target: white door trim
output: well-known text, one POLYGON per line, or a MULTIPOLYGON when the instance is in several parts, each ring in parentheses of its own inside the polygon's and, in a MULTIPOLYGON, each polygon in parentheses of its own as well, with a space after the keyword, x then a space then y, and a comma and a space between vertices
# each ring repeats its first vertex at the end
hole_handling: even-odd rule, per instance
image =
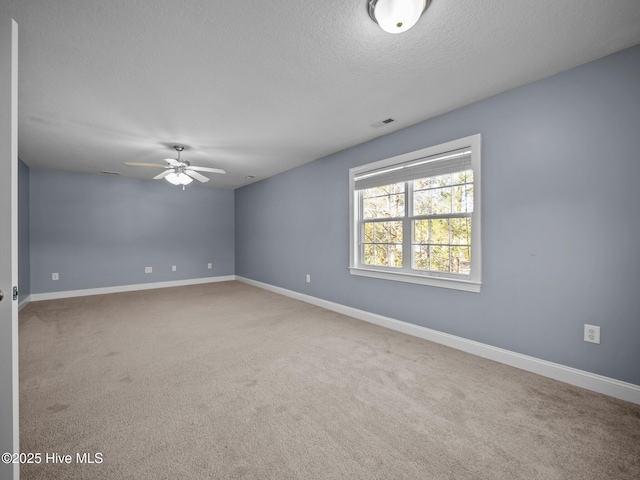
MULTIPOLYGON (((18 286, 18 210, 17 199, 18 177, 18 142, 17 133, 18 93, 17 89, 18 75, 18 25, 12 18, 1 15, 0 23, 0 169, 11 174, 0 175, 0 288, 5 295, 0 304, 0 453, 19 453, 19 392, 18 369, 18 301, 13 299, 13 288, 18 286)), ((0 478, 19 480, 19 464, 0 462, 0 478)))

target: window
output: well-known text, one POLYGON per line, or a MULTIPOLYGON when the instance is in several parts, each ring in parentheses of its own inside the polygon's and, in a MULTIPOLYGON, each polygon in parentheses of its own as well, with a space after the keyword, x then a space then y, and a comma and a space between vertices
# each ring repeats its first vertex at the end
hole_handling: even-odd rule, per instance
POLYGON ((350 169, 350 270, 352 274, 478 292, 481 284, 480 215, 480 134, 350 169))

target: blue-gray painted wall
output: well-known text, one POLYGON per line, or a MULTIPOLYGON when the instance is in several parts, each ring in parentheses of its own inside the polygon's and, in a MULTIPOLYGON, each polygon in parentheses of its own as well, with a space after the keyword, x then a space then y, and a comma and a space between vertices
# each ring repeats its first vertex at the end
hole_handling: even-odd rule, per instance
POLYGON ((30 213, 31 293, 40 293, 126 285, 230 275, 234 275, 234 191, 193 186, 183 190, 166 182, 131 179, 39 169, 30 169, 30 213), (153 267, 153 274, 144 274, 145 266, 153 267), (59 272, 60 279, 54 282, 50 275, 59 272), (177 272, 170 271, 172 264, 177 266, 177 272), (213 263, 213 270, 206 269, 209 262, 213 263))
POLYGON ((18 161, 18 278, 19 302, 25 299, 31 294, 30 281, 30 216, 29 183, 30 169, 20 158, 18 161))
POLYGON ((640 47, 635 47, 338 153, 235 191, 236 274, 302 293, 635 384, 640 384, 640 256, 637 249, 640 241, 640 144, 640 47), (348 168, 478 133, 482 134, 482 202, 483 287, 480 294, 349 275, 348 266, 348 168), (601 325, 601 345, 583 342, 583 324, 601 325), (311 274, 311 283, 305 283, 305 274, 311 274))

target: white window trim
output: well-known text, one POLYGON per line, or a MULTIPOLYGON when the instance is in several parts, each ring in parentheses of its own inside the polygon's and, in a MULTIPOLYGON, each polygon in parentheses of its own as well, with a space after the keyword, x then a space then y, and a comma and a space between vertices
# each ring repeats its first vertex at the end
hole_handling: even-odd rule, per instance
POLYGON ((481 288, 482 255, 481 248, 481 134, 471 136, 404 154, 349 169, 349 232, 350 236, 349 267, 350 273, 354 275, 460 290, 479 293, 481 288), (355 177, 361 173, 451 151, 469 147, 471 151, 471 161, 474 177, 474 210, 472 214, 473 224, 471 235, 471 251, 472 265, 471 274, 468 279, 451 278, 427 272, 423 274, 414 270, 409 274, 405 269, 397 270, 390 268, 365 266, 358 263, 360 246, 359 229, 359 220, 355 210, 359 205, 358 197, 359 193, 355 188, 355 177))

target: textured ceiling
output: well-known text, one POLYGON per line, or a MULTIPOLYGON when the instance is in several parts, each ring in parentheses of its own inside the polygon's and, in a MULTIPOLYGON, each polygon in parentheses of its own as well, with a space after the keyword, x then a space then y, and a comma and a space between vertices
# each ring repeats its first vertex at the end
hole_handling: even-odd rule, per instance
POLYGON ((367 16, 367 0, 279 1, 145 0, 0 0, 0 13, 13 17, 19 24, 19 156, 31 167, 87 172, 114 171, 134 178, 151 178, 157 170, 123 166, 124 161, 156 163, 167 157, 175 157, 171 144, 187 145, 183 158, 197 165, 226 169, 227 175, 209 175, 212 186, 234 188, 249 183, 245 176, 256 175, 256 181, 351 146, 640 43, 640 0, 434 0, 416 26, 406 34, 387 35, 367 16), (390 117, 396 121, 379 129, 370 125, 390 117))

